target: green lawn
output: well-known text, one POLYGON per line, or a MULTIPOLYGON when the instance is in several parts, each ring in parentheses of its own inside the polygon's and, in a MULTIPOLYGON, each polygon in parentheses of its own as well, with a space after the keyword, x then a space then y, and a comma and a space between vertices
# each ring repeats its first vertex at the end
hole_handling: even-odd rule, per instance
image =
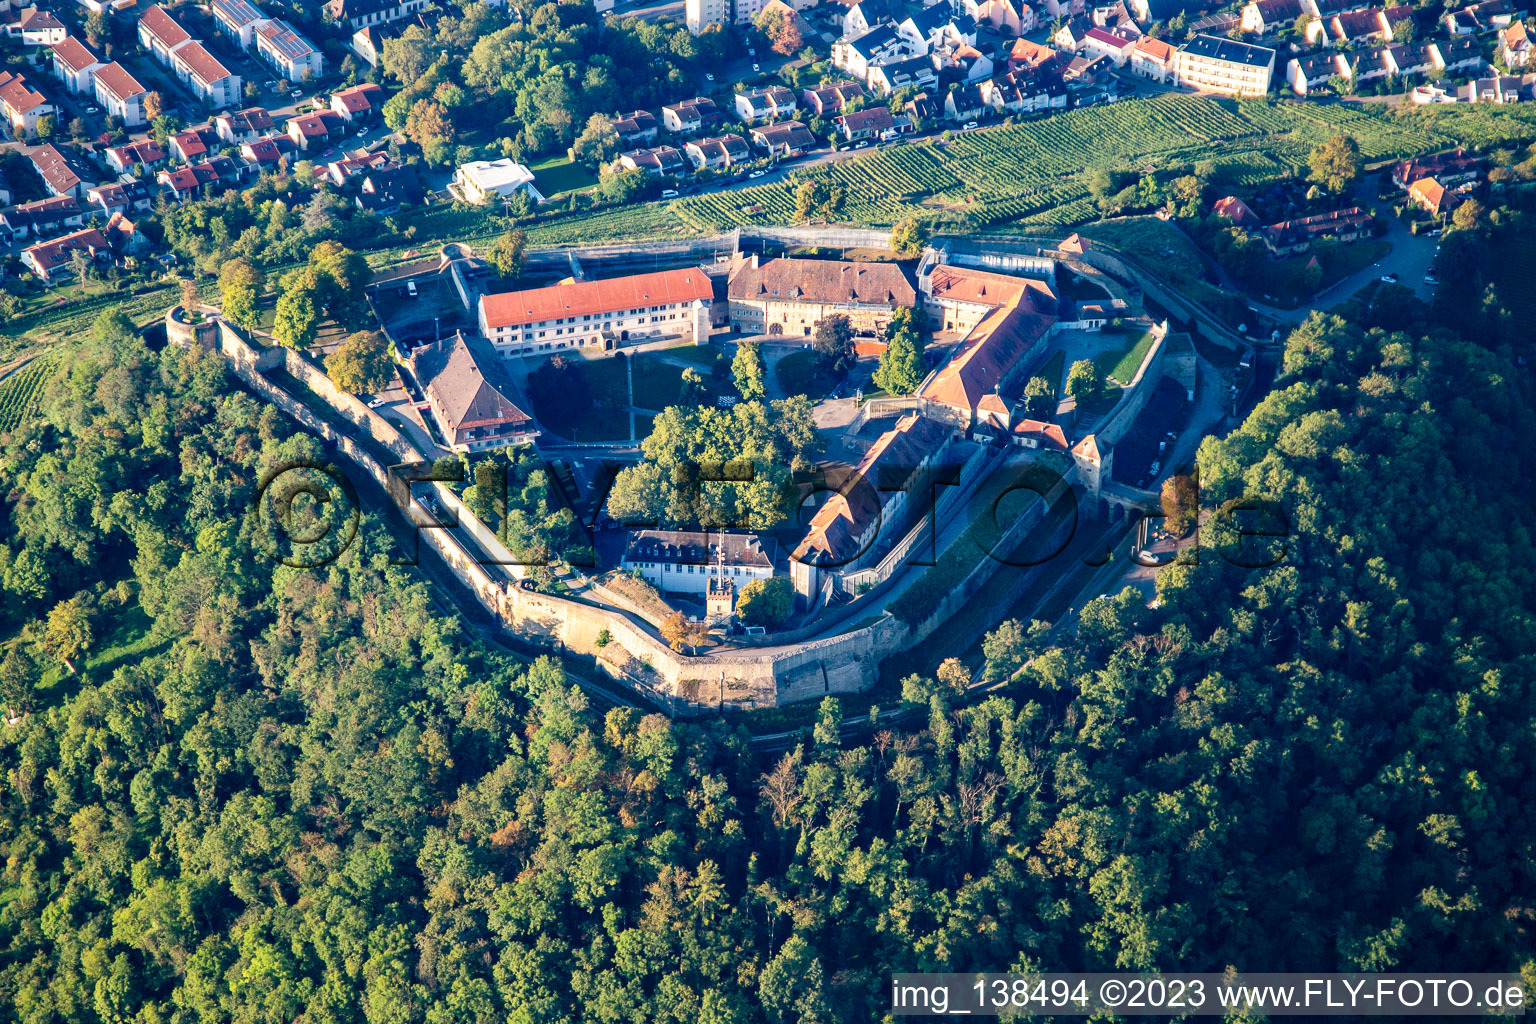
POLYGON ((554 434, 576 441, 627 439, 629 435, 628 361, 618 356, 590 359, 571 355, 563 369, 557 370, 548 359, 530 375, 526 393, 533 407, 533 413, 543 427, 554 434))
POLYGON ((704 394, 693 398, 689 403, 683 403, 682 368, 655 355, 641 355, 634 358, 634 407, 641 409, 659 410, 680 404, 714 404, 716 397, 729 389, 711 377, 707 369, 701 368, 700 372, 704 379, 704 394))
POLYGON ((1065 367, 1065 352, 1058 348, 1034 376, 1044 377, 1049 383, 1058 398, 1063 394, 1063 374, 1065 367))
POLYGON ((575 163, 566 155, 549 157, 528 167, 535 177, 534 186, 547 198, 570 192, 592 188, 599 180, 585 167, 575 163))
POLYGON ((55 706, 78 687, 82 676, 88 676, 92 682, 100 683, 110 678, 116 668, 130 659, 139 660, 166 647, 171 642, 169 637, 157 637, 151 632, 152 620, 135 601, 121 608, 102 612, 93 624, 96 636, 82 660, 76 662, 79 672, 69 676, 62 665, 54 665, 43 672, 37 687, 37 707, 42 708, 55 706))
POLYGON ((1127 333, 1125 346, 1117 349, 1112 349, 1101 354, 1095 360, 1097 367, 1106 380, 1111 380, 1123 386, 1129 384, 1154 341, 1153 335, 1149 330, 1134 338, 1127 333))
POLYGON ((814 352, 808 349, 793 352, 779 360, 772 369, 780 388, 788 395, 804 394, 813 397, 818 397, 826 390, 819 381, 820 374, 814 352))

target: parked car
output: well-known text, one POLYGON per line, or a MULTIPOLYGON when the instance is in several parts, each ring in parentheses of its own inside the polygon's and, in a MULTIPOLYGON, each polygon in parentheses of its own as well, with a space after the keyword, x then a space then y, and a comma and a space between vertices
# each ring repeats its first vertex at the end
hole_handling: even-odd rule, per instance
POLYGON ((290 91, 290 97, 296 99, 301 98, 303 94, 303 90, 297 88, 290 91))
POLYGON ((666 189, 661 192, 660 198, 665 199, 676 198, 679 194, 678 190, 674 189, 666 189))
POLYGON ((712 73, 707 73, 705 77, 706 77, 706 81, 712 82, 716 81, 716 76, 712 73))
POLYGON ((969 121, 962 126, 962 130, 966 130, 966 131, 975 129, 979 127, 979 122, 975 121, 969 121))
POLYGON ((751 172, 748 176, 749 179, 755 179, 763 177, 766 172, 760 169, 751 172))
POLYGON ((754 73, 760 73, 761 69, 759 63, 753 63, 752 68, 754 73))
POLYGON ((867 140, 863 140, 856 143, 853 148, 858 149, 868 148, 870 146, 870 142, 867 140))

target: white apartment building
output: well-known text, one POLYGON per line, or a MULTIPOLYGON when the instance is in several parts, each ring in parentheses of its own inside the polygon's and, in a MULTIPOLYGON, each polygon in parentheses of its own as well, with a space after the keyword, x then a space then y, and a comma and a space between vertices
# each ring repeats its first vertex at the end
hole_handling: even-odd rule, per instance
POLYGON ((667 337, 684 337, 700 344, 708 339, 714 286, 703 268, 693 267, 596 281, 570 282, 542 288, 480 296, 478 307, 479 331, 506 357, 581 347, 595 352, 614 350, 633 343, 667 337))
POLYGON ((1175 83, 1202 92, 1231 96, 1261 96, 1269 91, 1276 59, 1275 50, 1203 34, 1195 37, 1178 52, 1175 67, 1175 83))

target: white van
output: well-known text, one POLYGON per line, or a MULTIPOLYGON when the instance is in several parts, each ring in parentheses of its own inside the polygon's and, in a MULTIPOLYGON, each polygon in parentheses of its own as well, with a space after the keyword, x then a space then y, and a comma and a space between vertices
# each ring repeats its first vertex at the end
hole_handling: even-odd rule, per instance
POLYGON ((664 199, 676 198, 680 193, 675 189, 666 189, 661 192, 661 198, 664 199))

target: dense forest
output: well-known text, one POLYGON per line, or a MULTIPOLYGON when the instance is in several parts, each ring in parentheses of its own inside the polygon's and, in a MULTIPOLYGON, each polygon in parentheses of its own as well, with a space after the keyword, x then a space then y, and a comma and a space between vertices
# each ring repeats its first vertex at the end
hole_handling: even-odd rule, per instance
POLYGON ((553 661, 521 662, 440 611, 428 587, 367 542, 322 569, 283 568, 265 555, 250 507, 264 470, 322 451, 234 383, 216 355, 146 348, 127 322, 110 314, 66 352, 39 422, 4 439, 1 463, 5 648, 0 673, 10 720, 0 726, 0 1001, 19 1022, 862 1022, 883 1016, 886 971, 905 969, 1475 969, 1535 971, 1533 593, 1530 338, 1497 343, 1453 333, 1408 301, 1308 320, 1289 338, 1277 387, 1230 436, 1205 442, 1199 457, 1206 512, 1230 512, 1245 498, 1272 499, 1290 521, 1284 559, 1264 569, 1240 569, 1217 555, 1234 544, 1235 515, 1208 515, 1199 562, 1163 572, 1156 611, 1124 596, 1093 602, 1068 646, 1045 650, 1040 630, 999 629, 985 649, 1013 682, 966 707, 940 682, 910 679, 903 694, 928 706, 911 727, 840 745, 837 701, 791 754, 756 756, 739 730, 618 709, 599 715, 553 661))

